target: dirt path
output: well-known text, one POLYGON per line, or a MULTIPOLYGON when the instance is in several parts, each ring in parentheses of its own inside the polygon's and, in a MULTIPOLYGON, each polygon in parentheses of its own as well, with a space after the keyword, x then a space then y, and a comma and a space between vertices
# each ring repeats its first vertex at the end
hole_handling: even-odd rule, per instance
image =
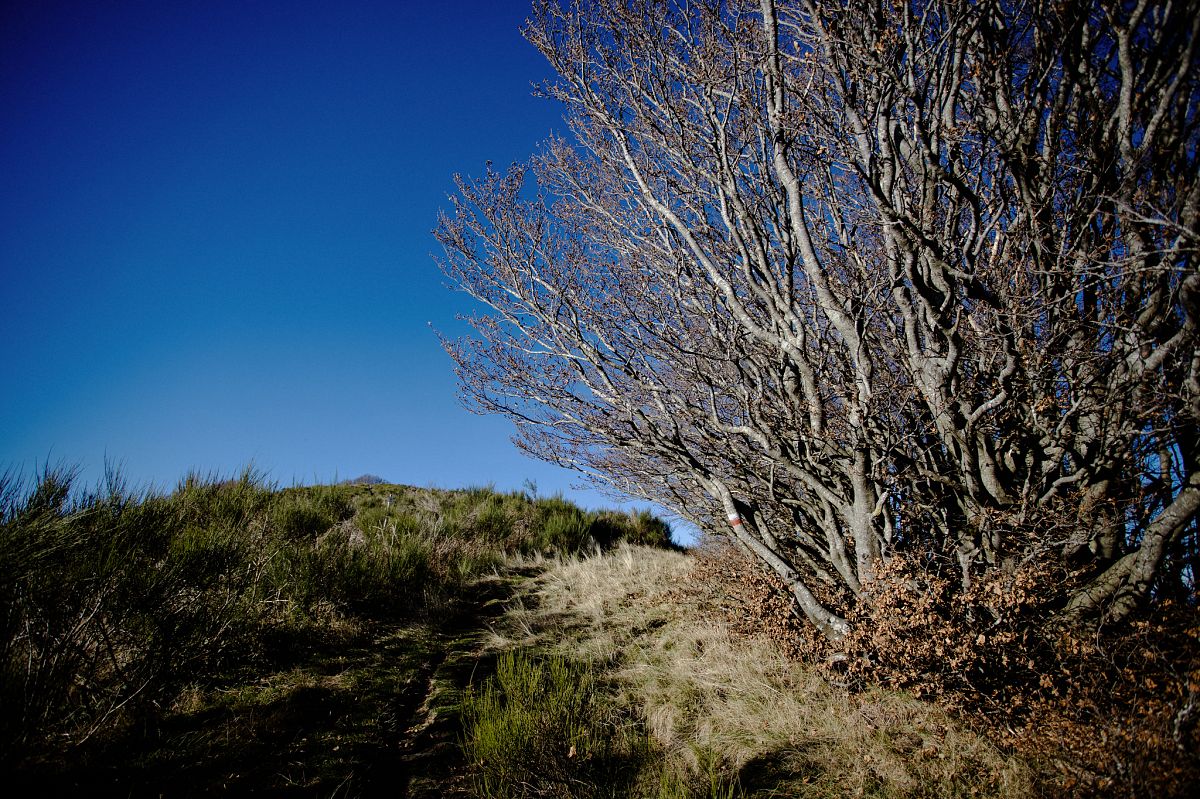
POLYGON ((463 692, 468 685, 483 679, 494 671, 494 655, 484 654, 483 639, 493 623, 498 620, 522 579, 521 575, 511 574, 479 582, 473 592, 471 605, 449 619, 439 633, 438 657, 429 664, 423 699, 409 714, 409 723, 400 742, 398 781, 392 783, 393 790, 400 788, 400 796, 424 799, 445 796, 471 796, 459 745, 461 726, 457 711, 463 692))

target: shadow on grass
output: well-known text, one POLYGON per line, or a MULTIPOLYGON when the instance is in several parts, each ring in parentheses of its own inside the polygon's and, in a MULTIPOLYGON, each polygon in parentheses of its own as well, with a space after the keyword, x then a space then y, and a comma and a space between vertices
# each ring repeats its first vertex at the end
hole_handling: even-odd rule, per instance
POLYGON ((362 633, 341 636, 276 631, 263 641, 264 657, 184 694, 174 708, 147 713, 138 725, 117 737, 80 746, 68 758, 29 763, 5 781, 21 795, 157 796, 244 795, 346 797, 416 797, 466 794, 459 740, 458 705, 463 687, 494 670, 493 659, 479 659, 479 642, 487 620, 498 616, 515 583, 509 580, 485 580, 460 604, 446 607, 437 618, 362 625, 362 633))

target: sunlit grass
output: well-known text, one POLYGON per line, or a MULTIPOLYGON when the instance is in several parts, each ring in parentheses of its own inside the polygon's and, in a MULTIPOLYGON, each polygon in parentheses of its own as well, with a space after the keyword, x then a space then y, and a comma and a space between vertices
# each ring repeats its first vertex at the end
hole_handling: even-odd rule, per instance
POLYGON ((496 636, 493 646, 539 647, 592 664, 611 681, 614 703, 642 721, 654 744, 664 751, 663 773, 682 773, 693 786, 711 774, 721 786, 739 785, 746 795, 828 797, 877 796, 899 797, 1028 796, 1034 791, 1029 768, 932 706, 900 692, 877 690, 855 695, 831 684, 812 667, 785 658, 766 640, 738 638, 709 610, 719 598, 674 590, 687 579, 690 558, 674 552, 622 545, 607 555, 553 560, 523 601, 513 604, 505 637, 496 636))

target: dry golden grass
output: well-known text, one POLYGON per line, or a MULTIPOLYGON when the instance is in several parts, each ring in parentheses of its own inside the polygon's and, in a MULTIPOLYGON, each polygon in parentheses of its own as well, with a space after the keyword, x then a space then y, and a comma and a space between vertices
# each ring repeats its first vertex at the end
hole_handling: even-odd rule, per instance
POLYGON ((930 705, 902 693, 880 690, 854 695, 829 683, 813 668, 784 657, 768 641, 738 638, 710 611, 704 593, 672 591, 686 579, 692 563, 686 554, 623 545, 609 554, 550 562, 523 600, 513 605, 492 645, 539 644, 607 666, 619 689, 619 700, 641 716, 676 768, 707 769, 715 755, 724 768, 738 774, 747 795, 836 796, 1029 796, 1035 792, 1030 769, 930 705))

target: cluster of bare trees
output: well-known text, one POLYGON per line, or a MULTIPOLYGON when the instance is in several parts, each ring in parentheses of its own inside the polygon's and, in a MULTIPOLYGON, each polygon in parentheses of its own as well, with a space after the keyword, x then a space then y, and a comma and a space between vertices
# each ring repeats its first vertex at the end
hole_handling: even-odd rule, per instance
POLYGON ((485 305, 472 338, 447 343, 473 406, 514 418, 521 447, 628 494, 653 499, 707 529, 722 528, 786 582, 805 616, 835 638, 880 561, 902 551, 953 564, 963 583, 1023 559, 1050 558, 1080 578, 1056 608, 1066 616, 1120 618, 1150 596, 1196 595, 1200 458, 1200 71, 1198 2, 879 0, 846 3, 811 0, 582 0, 569 9, 540 2, 525 32, 560 76, 545 92, 563 102, 572 138, 552 140, 532 163, 459 184, 460 196, 438 227, 447 275, 485 305))

